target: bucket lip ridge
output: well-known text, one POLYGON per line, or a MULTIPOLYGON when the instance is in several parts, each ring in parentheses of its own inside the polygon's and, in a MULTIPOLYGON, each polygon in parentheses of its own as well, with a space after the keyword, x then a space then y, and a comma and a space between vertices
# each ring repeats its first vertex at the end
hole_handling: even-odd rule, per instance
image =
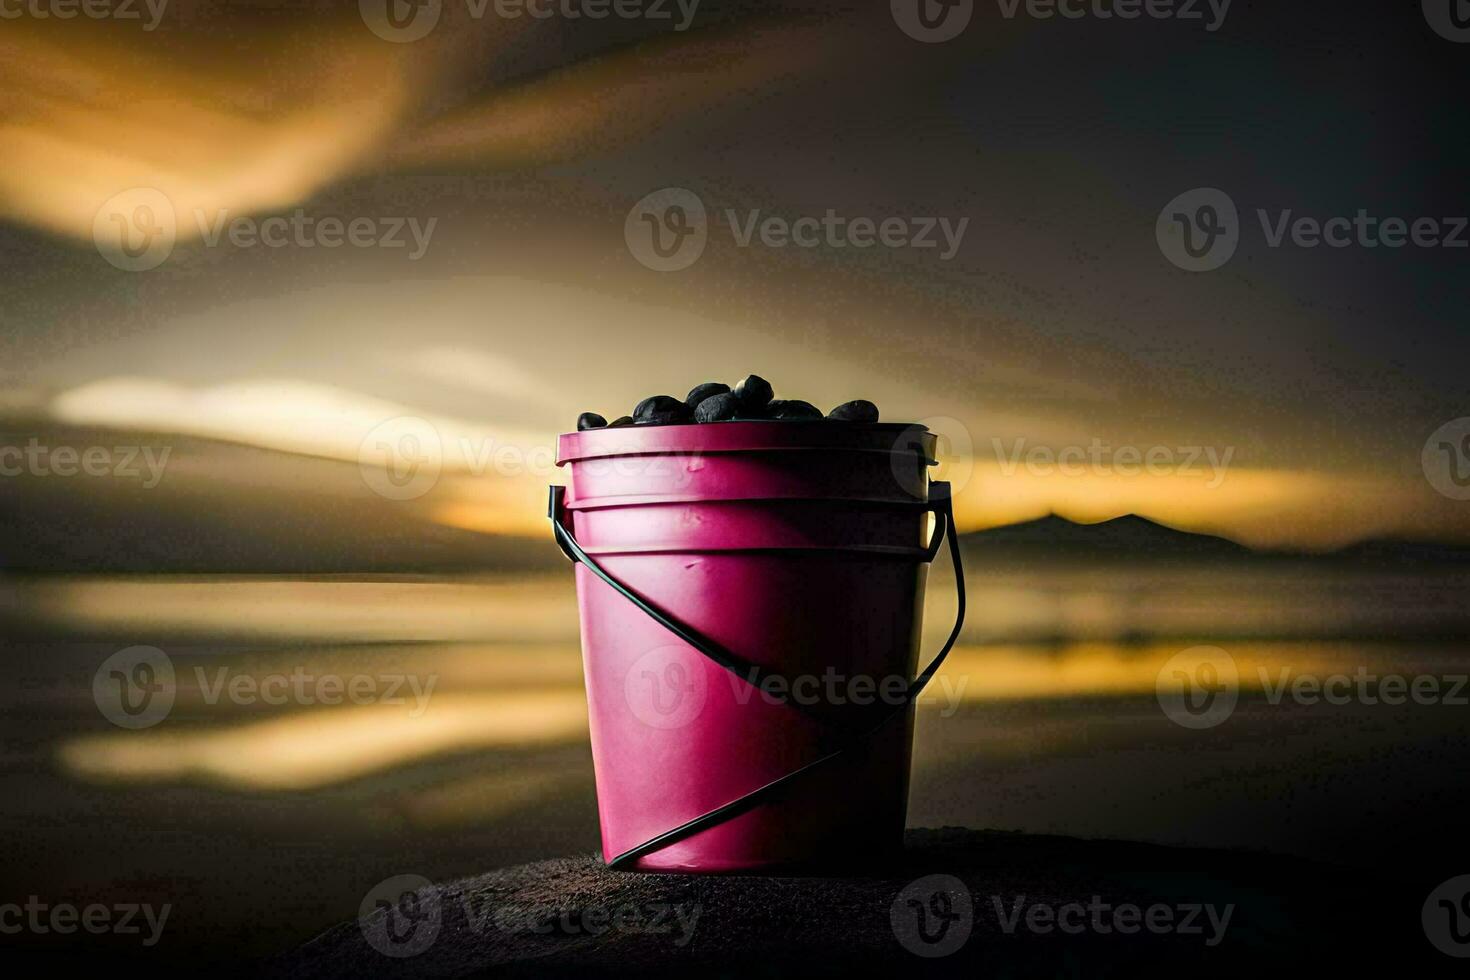
POLYGON ((558 437, 556 462, 558 466, 584 459, 621 456, 733 453, 751 451, 821 449, 893 453, 914 451, 914 444, 901 445, 898 435, 912 431, 927 461, 934 462, 937 438, 924 424, 895 422, 861 423, 814 419, 808 420, 760 420, 630 426, 592 429, 562 434, 558 437))

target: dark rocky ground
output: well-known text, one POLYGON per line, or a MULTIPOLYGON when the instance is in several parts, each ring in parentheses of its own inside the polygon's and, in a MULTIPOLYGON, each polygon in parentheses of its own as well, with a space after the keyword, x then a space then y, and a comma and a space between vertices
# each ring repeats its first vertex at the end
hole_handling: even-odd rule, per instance
POLYGON ((878 970, 993 977, 1049 976, 1238 975, 1244 970, 1392 969, 1397 976, 1438 976, 1462 964, 1431 949, 1419 920, 1420 903, 1433 884, 1381 879, 1306 861, 1263 854, 948 828, 909 831, 905 855, 892 865, 849 877, 676 876, 610 872, 593 856, 535 862, 427 888, 400 901, 397 911, 341 924, 270 965, 270 972, 302 978, 383 976, 402 977, 593 975, 837 975, 878 970), (1027 926, 1031 907, 1094 903, 1094 896, 1108 906, 1103 912, 1065 913, 1069 929, 1027 926), (1132 925, 1120 905, 1166 908, 1173 925, 1123 934, 1112 927, 1132 925), (912 898, 927 910, 925 942, 912 898), (949 881, 919 881, 933 875, 953 876, 949 881))

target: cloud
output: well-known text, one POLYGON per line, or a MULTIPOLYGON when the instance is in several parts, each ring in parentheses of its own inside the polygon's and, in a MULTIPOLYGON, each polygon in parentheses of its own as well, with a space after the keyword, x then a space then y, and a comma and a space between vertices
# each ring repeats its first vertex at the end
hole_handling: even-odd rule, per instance
MULTIPOLYGON (((114 196, 135 188, 153 188, 169 199, 177 215, 278 209, 298 202, 360 164, 365 154, 392 133, 410 106, 418 81, 414 64, 399 50, 327 24, 296 21, 292 32, 254 37, 250 61, 264 71, 241 73, 238 39, 170 38, 138 31, 99 33, 79 22, 48 30, 48 22, 7 22, 3 44, 4 124, 0 126, 0 153, 8 162, 0 173, 0 213, 64 235, 90 237, 97 212, 114 196)), ((197 231, 197 222, 180 219, 177 230, 184 237, 197 231)))
POLYGON ((363 441, 376 429, 394 420, 409 417, 425 420, 435 430, 444 448, 443 466, 472 472, 483 467, 477 457, 489 446, 508 445, 527 451, 550 444, 554 434, 502 427, 426 412, 414 407, 328 385, 292 379, 253 378, 225 384, 193 388, 147 377, 108 377, 64 391, 53 397, 49 409, 58 422, 177 433, 226 440, 280 450, 357 462, 363 441))
POLYGON ((97 217, 118 195, 144 188, 158 192, 170 201, 181 240, 201 233, 196 214, 235 216, 283 210, 349 176, 391 169, 459 164, 526 165, 612 148, 793 69, 793 54, 807 71, 817 56, 838 48, 832 31, 816 25, 774 35, 756 26, 683 34, 569 65, 517 84, 465 85, 467 72, 493 73, 493 64, 528 32, 555 32, 555 23, 489 16, 468 20, 457 14, 421 43, 392 44, 375 37, 355 15, 260 17, 241 24, 216 10, 208 31, 191 21, 177 31, 108 30, 80 21, 30 20, 8 22, 0 48, 0 143, 0 214, 74 238, 90 238, 97 217))
POLYGON ((401 357, 390 354, 383 355, 385 360, 425 378, 480 394, 496 395, 508 399, 528 400, 544 406, 560 408, 564 398, 554 385, 526 371, 513 361, 486 351, 460 347, 437 346, 418 350, 401 357))

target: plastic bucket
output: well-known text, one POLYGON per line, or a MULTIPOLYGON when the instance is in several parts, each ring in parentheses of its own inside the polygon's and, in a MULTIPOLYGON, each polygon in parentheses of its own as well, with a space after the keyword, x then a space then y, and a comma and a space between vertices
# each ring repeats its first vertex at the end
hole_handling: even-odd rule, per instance
MULTIPOLYGON (((603 853, 610 866, 653 871, 715 872, 799 866, 850 865, 900 848, 906 813, 914 699, 960 631, 916 679, 926 569, 950 523, 947 488, 926 478, 936 440, 923 426, 767 421, 589 430, 560 436, 557 463, 569 467, 567 487, 552 487, 551 515, 560 546, 574 562, 603 853)), ((963 584, 952 532, 951 547, 963 603, 963 584)))

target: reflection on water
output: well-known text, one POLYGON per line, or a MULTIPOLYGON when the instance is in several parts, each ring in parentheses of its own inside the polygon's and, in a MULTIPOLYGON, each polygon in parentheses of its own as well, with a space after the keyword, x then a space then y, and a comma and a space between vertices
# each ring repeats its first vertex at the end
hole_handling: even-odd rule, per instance
MULTIPOLYGON (((146 731, 105 730, 66 734, 54 755, 71 777, 114 783, 195 783, 247 791, 297 791, 352 781, 467 751, 585 743, 586 729, 574 595, 567 575, 520 578, 385 580, 173 577, 12 579, 10 615, 32 632, 146 640, 164 649, 176 664, 177 696, 170 722, 146 731), (252 689, 323 677, 409 678, 407 704, 229 697, 223 685, 249 680, 252 689)), ((1152 695, 1165 661, 1212 635, 1204 628, 1226 621, 1242 690, 1251 691, 1291 673, 1426 671, 1459 658, 1458 645, 1362 643, 1350 639, 1365 622, 1399 621, 1409 631, 1443 605, 1440 595, 1460 580, 1330 577, 1287 585, 1276 571, 1133 570, 1064 568, 976 578, 966 636, 920 702, 951 714, 960 705, 991 701, 1152 695), (1344 638, 1331 638, 1332 609, 1351 596, 1355 614, 1340 621, 1344 638), (1272 631, 1327 635, 1314 639, 1271 640, 1252 636, 1272 631), (1412 590, 1414 603, 1393 601, 1412 590)), ((925 640, 931 650, 944 632, 952 600, 941 574, 933 589, 925 640)), ((489 780, 469 794, 478 798, 533 790, 538 778, 522 772, 505 781, 489 780)))
MULTIPOLYGON (((350 651, 275 651, 269 655, 179 657, 179 701, 191 718, 205 723, 69 737, 57 748, 60 763, 72 776, 104 782, 196 782, 245 791, 297 791, 335 784, 465 751, 585 743, 587 722, 577 649, 559 646, 518 650, 422 643, 388 657, 378 650, 355 658, 350 651), (244 704, 220 695, 224 684, 250 678, 247 690, 266 690, 271 678, 290 680, 288 670, 311 687, 319 678, 365 679, 385 693, 395 683, 394 703, 289 704, 274 711, 256 699, 244 704), (401 672, 409 655, 413 674, 400 685, 401 672)), ((1104 643, 1075 643, 1041 651, 1027 646, 958 646, 919 699, 920 706, 950 716, 963 705, 997 701, 1153 695, 1163 667, 1194 669, 1175 643, 1132 647, 1104 643)), ((1230 650, 1243 692, 1270 690, 1296 676, 1367 672, 1433 673, 1456 661, 1453 651, 1401 650, 1358 643, 1232 643, 1230 650)), ((486 782, 470 794, 494 810, 493 797, 543 788, 542 774, 521 772, 486 782)), ((1199 648, 1197 663, 1211 658, 1211 648, 1199 648)), ((436 808, 431 797, 419 809, 436 808)))
MULTIPOLYGON (((10 682, 0 686, 0 756, 8 787, 0 831, 28 847, 0 867, 0 893, 26 895, 58 887, 135 902, 139 880, 159 880, 159 902, 188 881, 201 897, 179 908, 180 935, 268 953, 353 914, 370 884, 408 869, 442 880, 507 864, 595 849, 598 835, 574 595, 566 572, 537 578, 287 579, 261 577, 46 578, 0 581, 0 646, 10 682), (157 726, 133 732, 112 726, 93 702, 92 678, 109 654, 142 643, 168 654, 178 683, 172 710, 157 726), (227 683, 265 691, 273 678, 413 678, 400 703, 228 697, 227 683)), ((1303 574, 1278 568, 1189 569, 1064 567, 998 570, 975 565, 965 638, 927 691, 917 727, 909 820, 916 825, 965 825, 1222 846, 1263 847, 1324 859, 1439 867, 1470 803, 1456 788, 1470 729, 1462 707, 1269 704, 1261 685, 1302 673, 1465 673, 1464 575, 1303 574), (1235 658, 1243 691, 1238 711, 1221 727, 1195 732, 1170 722, 1154 697, 1158 670, 1181 650, 1214 643, 1235 658), (1381 828, 1413 819, 1415 834, 1382 839, 1381 828)), ((942 567, 931 580, 924 657, 942 641, 953 605, 942 567)))
MULTIPOLYGON (((961 647, 953 651, 920 700, 943 707, 951 696, 968 703, 996 699, 1034 699, 1155 694, 1160 670, 1182 651, 1179 644, 1126 647, 1115 644, 1083 643, 1038 651, 1033 647, 961 647)), ((1381 670, 1390 664, 1400 671, 1436 661, 1404 652, 1397 655, 1365 644, 1319 643, 1232 643, 1228 652, 1237 666, 1241 691, 1273 690, 1281 676, 1334 674, 1345 669, 1351 673, 1359 664, 1370 670, 1381 670)), ((1171 667, 1187 669, 1213 660, 1203 647, 1196 654, 1175 660, 1171 667)))
POLYGON ((35 628, 60 630, 75 635, 117 635, 135 630, 156 639, 183 636, 251 640, 285 640, 348 642, 479 640, 535 642, 576 637, 576 607, 569 574, 513 579, 350 580, 329 578, 297 579, 266 577, 98 577, 9 579, 10 610, 35 628))
POLYGON ((295 712, 271 720, 184 730, 129 731, 66 740, 59 748, 59 759, 70 772, 82 777, 148 782, 195 779, 234 788, 261 790, 303 789, 365 776, 439 754, 474 749, 528 746, 580 737, 586 728, 586 712, 579 691, 522 691, 511 694, 433 694, 421 714, 397 704, 354 705, 295 712))
MULTIPOLYGON (((1330 639, 1470 635, 1470 570, 1383 572, 1266 562, 1230 566, 1075 563, 995 568, 971 559, 965 642, 975 644, 1110 641, 1130 644, 1157 638, 1330 639)), ((200 576, 8 578, 0 581, 0 620, 34 630, 111 639, 124 634, 143 635, 155 646, 169 640, 338 643, 492 642, 517 644, 578 642, 577 615, 571 575, 564 572, 515 576, 424 577, 411 580, 200 576)), ((930 580, 925 629, 931 640, 942 638, 952 621, 954 598, 947 567, 937 566, 930 580)))

